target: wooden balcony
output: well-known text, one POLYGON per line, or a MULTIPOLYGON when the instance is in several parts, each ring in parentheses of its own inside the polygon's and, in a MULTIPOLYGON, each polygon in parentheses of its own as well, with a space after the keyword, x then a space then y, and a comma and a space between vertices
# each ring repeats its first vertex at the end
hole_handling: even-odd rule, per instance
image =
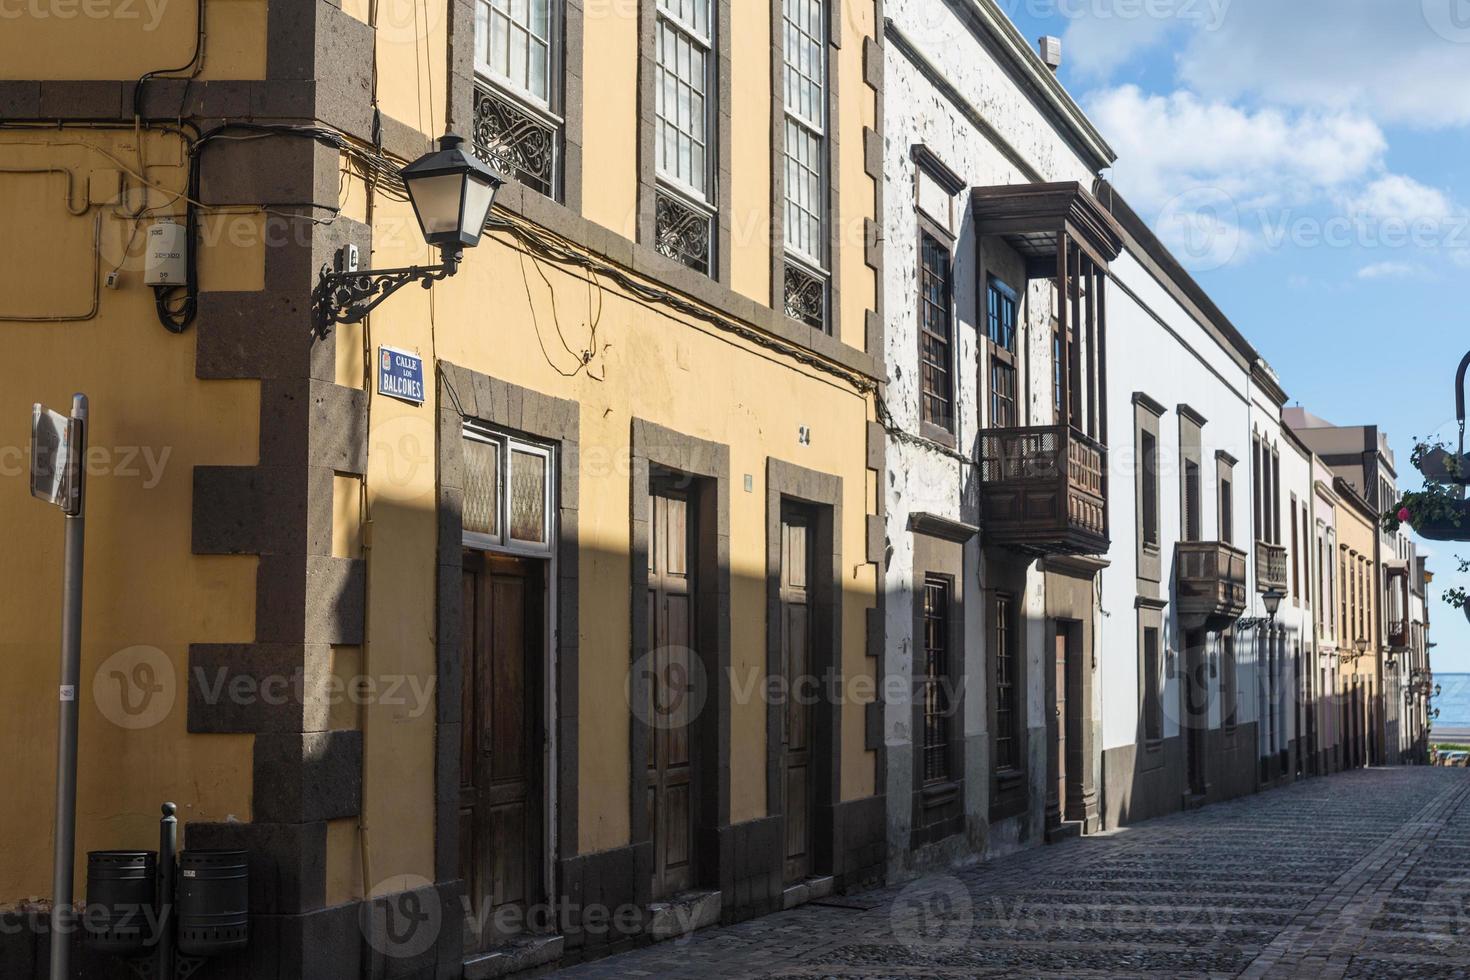
POLYGON ((1176 545, 1176 607, 1184 628, 1216 631, 1226 628, 1245 612, 1247 597, 1246 552, 1222 542, 1181 542, 1176 545))
POLYGON ((1385 566, 1387 601, 1385 616, 1387 631, 1387 645, 1391 650, 1400 651, 1409 649, 1411 641, 1411 630, 1409 620, 1410 601, 1408 569, 1406 563, 1394 562, 1385 566))
POLYGON ((1258 540, 1256 544, 1256 591, 1263 593, 1271 589, 1286 593, 1288 582, 1287 554, 1285 546, 1258 540))
POLYGON ((1035 555, 1086 555, 1106 553, 1109 546, 1106 492, 1107 448, 1068 426, 984 430, 979 438, 980 490, 984 537, 989 541, 1035 555))

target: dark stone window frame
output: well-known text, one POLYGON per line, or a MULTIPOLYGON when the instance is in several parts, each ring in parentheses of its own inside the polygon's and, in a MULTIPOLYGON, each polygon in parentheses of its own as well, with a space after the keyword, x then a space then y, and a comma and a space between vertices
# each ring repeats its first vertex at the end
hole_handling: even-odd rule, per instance
MULTIPOLYGON (((731 163, 733 154, 731 105, 733 96, 732 69, 732 0, 710 0, 713 32, 711 54, 715 61, 711 98, 715 103, 708 120, 718 129, 714 140, 706 143, 707 151, 716 155, 711 171, 714 185, 710 246, 713 255, 705 276, 728 287, 731 283, 732 214, 733 206, 731 163)), ((638 181, 636 242, 658 252, 657 213, 660 195, 682 204, 679 194, 667 195, 657 174, 656 158, 657 122, 657 61, 656 57, 658 0, 639 0, 638 105, 638 181)), ((688 269, 688 265, 660 253, 670 269, 688 269)))
POLYGON ((958 315, 956 300, 956 238, 922 212, 917 212, 916 282, 918 287, 916 297, 915 348, 918 382, 917 416, 922 437, 951 448, 957 447, 958 431, 957 339, 958 315), (947 258, 947 280, 946 312, 948 319, 947 363, 948 390, 945 394, 949 411, 948 427, 925 418, 926 385, 924 380, 925 310, 925 238, 932 239, 944 252, 947 258))
POLYGON ((1156 594, 1162 578, 1162 568, 1160 492, 1157 454, 1161 445, 1160 428, 1162 418, 1166 411, 1163 405, 1141 392, 1135 392, 1133 398, 1135 409, 1134 431, 1135 451, 1134 475, 1135 479, 1135 506, 1137 578, 1140 586, 1139 591, 1152 595, 1156 594), (1151 481, 1154 496, 1153 517, 1155 526, 1153 542, 1148 541, 1145 524, 1145 480, 1151 481), (1151 469, 1144 453, 1144 433, 1152 437, 1155 450, 1151 469))
MULTIPOLYGON (((553 14, 557 22, 554 32, 561 48, 555 52, 551 78, 549 111, 562 119, 555 136, 556 166, 551 194, 544 194, 537 186, 517 180, 514 171, 505 174, 527 191, 545 196, 580 214, 583 200, 584 56, 585 0, 552 0, 553 14)), ((489 90, 512 104, 517 110, 543 116, 547 110, 525 104, 525 99, 490 76, 479 74, 475 59, 477 32, 474 3, 451 3, 450 40, 450 124, 460 132, 479 136, 481 89, 489 90)), ((476 153, 482 152, 476 139, 476 153)))
POLYGON ((1028 726, 1028 687, 1030 672, 1026 650, 1025 625, 1027 614, 1025 609, 1027 560, 1017 555, 990 555, 986 560, 985 586, 980 593, 984 600, 982 615, 987 697, 986 714, 989 739, 988 776, 990 785, 988 818, 991 825, 1027 812, 1030 805, 1030 736, 1028 726), (1011 596, 1014 604, 1012 632, 1016 645, 1014 688, 1017 694, 1015 726, 1017 767, 1008 771, 1001 771, 996 764, 993 750, 996 727, 996 706, 995 685, 989 681, 995 676, 993 641, 996 634, 996 605, 992 597, 998 592, 1011 596))
POLYGON ((1238 460, 1223 450, 1218 450, 1215 455, 1216 462, 1217 510, 1217 533, 1220 541, 1233 545, 1235 536, 1235 524, 1234 513, 1236 480, 1233 472, 1238 460))
POLYGON ((1168 604, 1163 601, 1139 597, 1135 602, 1137 617, 1136 638, 1138 690, 1138 722, 1136 743, 1142 748, 1138 764, 1139 771, 1149 771, 1161 768, 1165 763, 1164 745, 1167 739, 1165 728, 1166 717, 1164 709, 1169 669, 1168 633, 1165 628, 1164 614, 1168 604), (1147 635, 1152 631, 1155 637, 1157 662, 1155 666, 1156 688, 1153 692, 1154 704, 1148 704, 1149 693, 1146 681, 1150 669, 1147 658, 1147 635), (1157 714, 1158 738, 1150 738, 1148 716, 1150 709, 1157 714))
POLYGON ((1021 681, 1023 673, 1024 647, 1018 649, 1020 617, 1018 609, 1019 596, 1007 590, 997 589, 991 592, 989 614, 987 623, 990 658, 989 677, 993 694, 990 721, 993 765, 999 782, 1004 783, 1013 775, 1024 775, 1025 761, 1022 754, 1021 723, 1023 719, 1021 681), (1000 680, 1002 657, 1006 657, 1009 703, 1003 705, 1000 680), (1011 760, 1002 763, 999 747, 1003 736, 1012 743, 1011 760), (1003 706, 1010 712, 1009 731, 1002 731, 1001 716, 1003 706), (1001 640, 1002 629, 1005 635, 1004 651, 1001 640))
POLYGON ((1238 655, 1234 629, 1229 629, 1218 634, 1219 652, 1221 730, 1227 745, 1233 747, 1239 726, 1239 688, 1238 655))
POLYGON ((770 215, 771 257, 771 277, 770 302, 773 309, 791 317, 786 284, 788 267, 809 275, 819 275, 825 279, 825 320, 820 326, 795 317, 797 323, 839 339, 841 335, 841 184, 837 170, 839 153, 841 16, 841 0, 824 0, 828 31, 826 78, 827 112, 824 142, 825 193, 827 205, 825 234, 827 242, 826 255, 816 257, 826 268, 813 271, 803 259, 789 255, 785 244, 786 174, 785 155, 785 87, 784 0, 771 0, 771 195, 770 215))
POLYGON ((911 668, 913 752, 911 846, 916 849, 963 831, 966 765, 963 725, 966 689, 964 645, 964 565, 962 537, 968 529, 956 526, 935 528, 942 537, 917 530, 913 531, 914 559, 912 601, 913 659, 911 668), (924 584, 930 580, 943 581, 948 585, 947 659, 946 672, 952 700, 947 706, 948 780, 931 783, 925 780, 925 715, 923 695, 926 678, 924 584))
POLYGON ((1206 424, 1205 418, 1187 405, 1181 404, 1176 408, 1179 418, 1179 501, 1180 507, 1179 538, 1182 542, 1204 540, 1204 506, 1203 502, 1204 478, 1202 447, 1203 428, 1206 424), (1191 507, 1189 479, 1192 474, 1194 481, 1194 499, 1191 507))

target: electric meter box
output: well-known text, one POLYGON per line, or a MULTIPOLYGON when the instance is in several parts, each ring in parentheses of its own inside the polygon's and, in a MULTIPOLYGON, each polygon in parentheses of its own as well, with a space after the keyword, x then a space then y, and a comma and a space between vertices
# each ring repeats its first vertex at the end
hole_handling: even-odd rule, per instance
POLYGON ((146 247, 145 284, 152 286, 182 286, 186 284, 187 274, 187 245, 184 226, 171 220, 154 222, 148 229, 146 247))

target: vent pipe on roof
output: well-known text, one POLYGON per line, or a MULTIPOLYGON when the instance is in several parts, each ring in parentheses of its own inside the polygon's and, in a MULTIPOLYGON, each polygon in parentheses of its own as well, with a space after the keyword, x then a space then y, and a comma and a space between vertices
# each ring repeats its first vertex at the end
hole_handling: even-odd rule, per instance
POLYGON ((1060 38, 1053 36, 1043 36, 1038 41, 1038 50, 1042 61, 1054 72, 1058 71, 1061 64, 1062 43, 1060 38))

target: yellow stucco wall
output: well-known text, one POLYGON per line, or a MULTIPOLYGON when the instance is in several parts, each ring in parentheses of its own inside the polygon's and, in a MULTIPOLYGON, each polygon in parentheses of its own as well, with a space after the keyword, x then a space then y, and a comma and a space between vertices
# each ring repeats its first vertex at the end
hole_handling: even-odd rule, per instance
MULTIPOLYGON (((141 283, 142 224, 135 238, 130 212, 145 205, 173 215, 186 173, 179 139, 165 134, 146 135, 141 148, 131 130, 0 131, 0 207, 14 230, 0 242, 0 324, 10 362, 22 366, 0 390, 0 535, 7 547, 0 569, 0 619, 5 625, 6 682, 0 685, 0 744, 5 747, 0 833, 11 845, 0 854, 0 905, 50 893, 50 801, 54 786, 63 520, 59 511, 29 497, 27 452, 32 401, 65 411, 75 390, 90 396, 91 417, 80 713, 78 854, 89 849, 156 846, 158 804, 176 800, 182 821, 251 817, 251 737, 186 735, 186 656, 190 642, 250 642, 254 635, 255 558, 191 555, 192 466, 255 464, 258 453, 258 384, 195 379, 195 333, 170 334, 157 322, 152 292, 141 283), (58 322, 20 322, 6 317, 86 313, 97 284, 96 316, 58 322), (159 185, 144 198, 138 178, 126 176, 127 197, 108 196, 125 168, 159 185), (100 288, 99 281, 114 266, 121 267, 118 289, 100 288), (15 173, 53 167, 58 174, 15 173)), ((260 289, 264 280, 258 215, 219 215, 205 222, 199 272, 202 289, 260 289)), ((76 887, 81 888, 86 862, 80 859, 76 887)))
MULTIPOLYGON (((34 368, 0 394, 0 485, 7 497, 0 521, 11 558, 0 573, 0 603, 13 671, 0 693, 6 783, 26 791, 0 794, 0 836, 37 843, 0 857, 0 904, 49 893, 50 848, 37 838, 33 801, 50 797, 53 768, 62 517, 27 495, 25 453, 32 400, 64 409, 74 389, 91 395, 94 450, 110 454, 91 480, 83 669, 78 849, 154 846, 158 802, 177 800, 184 822, 251 818, 252 737, 186 733, 187 645, 254 640, 255 558, 191 554, 192 467, 258 463, 259 384, 195 379, 195 331, 176 336, 159 326, 138 260, 145 239, 109 189, 130 188, 123 205, 179 215, 187 171, 183 143, 174 136, 71 126, 63 131, 0 131, 0 170, 58 168, 55 174, 0 173, 0 207, 18 231, 0 244, 0 319, 11 359, 34 368), (147 727, 115 724, 92 694, 118 682, 102 665, 117 651, 135 647, 123 676, 145 658, 173 698, 147 727), (5 317, 87 314, 94 284, 120 262, 119 289, 97 288, 98 310, 91 319, 21 324, 5 317)), ((581 661, 580 850, 594 851, 628 842, 628 709, 623 695, 629 644, 628 438, 632 416, 731 446, 732 668, 743 673, 765 671, 765 459, 769 455, 844 478, 843 674, 870 675, 864 611, 874 603, 874 567, 865 563, 865 515, 877 502, 864 448, 871 404, 843 382, 587 278, 534 262, 499 235, 490 236, 451 283, 400 292, 364 326, 338 328, 337 383, 363 388, 379 343, 445 359, 581 405, 581 661), (596 349, 587 371, 563 378, 576 364, 556 338, 556 321, 575 350, 596 349), (801 425, 813 429, 811 446, 797 444, 801 425)), ((368 643, 332 650, 336 675, 434 677, 435 411, 433 386, 423 408, 372 397, 367 483, 340 473, 332 483, 333 555, 368 559, 368 643)), ((334 705, 332 727, 364 729, 364 842, 355 819, 330 822, 327 852, 328 901, 344 901, 398 875, 433 877, 433 703, 334 705)), ((184 64, 192 53, 196 6, 140 2, 138 23, 79 16, 0 21, 0 78, 123 79, 184 64)), ((589 5, 584 36, 584 216, 628 238, 635 237, 638 38, 636 4, 589 5)), ((770 6, 736 3, 733 10, 733 290, 764 303, 769 300, 770 6)), ((875 279, 863 262, 862 221, 872 217, 873 183, 863 171, 861 125, 873 123, 873 95, 862 83, 862 34, 873 29, 865 4, 844 4, 841 57, 842 314, 844 341, 860 348, 875 279)), ((377 20, 378 103, 385 115, 436 136, 445 121, 447 4, 381 0, 377 20)), ((204 216, 198 275, 202 291, 264 288, 263 219, 248 208, 204 216)), ((201 79, 261 79, 266 71, 266 0, 209 0, 201 79)), ((408 208, 343 181, 343 215, 372 224, 375 252, 363 264, 380 267, 431 261, 408 208)), ((732 707, 732 821, 765 815, 765 703, 753 698, 732 707)), ((876 792, 875 756, 863 746, 863 705, 855 699, 843 707, 842 797, 853 800, 876 792)), ((366 22, 367 0, 343 0, 343 10, 366 22)))
MULTIPOLYGON (((501 232, 469 254, 459 276, 428 291, 405 290, 373 316, 370 331, 353 342, 417 350, 431 365, 437 357, 581 405, 579 849, 588 852, 625 845, 629 839, 629 714, 624 695, 630 638, 628 442, 632 417, 731 446, 732 669, 763 676, 765 661, 765 461, 767 454, 844 479, 844 673, 850 678, 873 673, 865 648, 865 609, 874 604, 875 568, 864 563, 866 515, 877 497, 865 461, 867 401, 843 383, 615 289, 524 254, 501 232), (569 378, 584 348, 596 354, 586 369, 569 378), (813 427, 812 446, 797 444, 801 425, 813 427)), ((373 395, 367 492, 370 528, 367 672, 434 676, 434 391, 419 409, 373 395)), ((583 216, 631 240, 636 233, 638 28, 635 4, 589 5, 585 24, 583 216)), ((769 301, 770 6, 737 3, 733 10, 732 289, 761 302, 769 301)), ((433 720, 369 707, 365 713, 365 816, 373 881, 411 874, 432 877, 432 796, 433 720)), ((875 119, 872 93, 862 83, 862 35, 872 30, 872 10, 846 3, 842 28, 841 152, 835 168, 843 189, 843 340, 861 348, 866 311, 874 302, 874 276, 863 260, 862 223, 873 215, 873 182, 863 171, 861 131, 875 119)), ((732 706, 732 821, 765 816, 765 704, 757 698, 732 706)), ((395 38, 388 53, 380 30, 379 89, 385 111, 417 125, 418 107, 402 93, 421 92, 425 60, 395 38)), ((376 197, 373 218, 375 267, 431 261, 404 206, 376 197)), ((864 745, 864 707, 855 698, 843 706, 843 798, 856 799, 876 792, 875 757, 864 745)), ((345 384, 358 368, 343 334, 338 377, 345 384)), ((364 189, 350 181, 343 189, 348 213, 360 214, 364 189)), ((396 5, 384 0, 379 21, 396 5)), ((443 107, 422 116, 443 120, 443 107)))
POLYGON ((266 55, 265 31, 267 0, 64 0, 42 3, 31 0, 12 0, 0 6, 0 79, 132 80, 150 71, 174 69, 188 64, 195 51, 200 3, 205 12, 203 58, 196 76, 201 79, 257 79, 265 77, 266 55))
MULTIPOLYGON (((1338 544, 1356 552, 1370 563, 1365 596, 1361 593, 1358 600, 1367 602, 1367 624, 1361 629, 1370 642, 1367 653, 1353 662, 1344 661, 1338 675, 1343 690, 1347 689, 1354 675, 1372 679, 1375 694, 1382 694, 1381 679, 1378 674, 1378 659, 1381 648, 1379 642, 1379 605, 1377 567, 1373 564, 1378 532, 1373 522, 1349 503, 1338 501, 1335 514, 1338 544)), ((1339 651, 1351 651, 1359 629, 1355 624, 1349 606, 1349 617, 1339 635, 1339 651)), ((1343 581, 1341 596, 1351 596, 1349 583, 1343 581)), ((1349 576, 1353 573, 1350 563, 1349 576)))

